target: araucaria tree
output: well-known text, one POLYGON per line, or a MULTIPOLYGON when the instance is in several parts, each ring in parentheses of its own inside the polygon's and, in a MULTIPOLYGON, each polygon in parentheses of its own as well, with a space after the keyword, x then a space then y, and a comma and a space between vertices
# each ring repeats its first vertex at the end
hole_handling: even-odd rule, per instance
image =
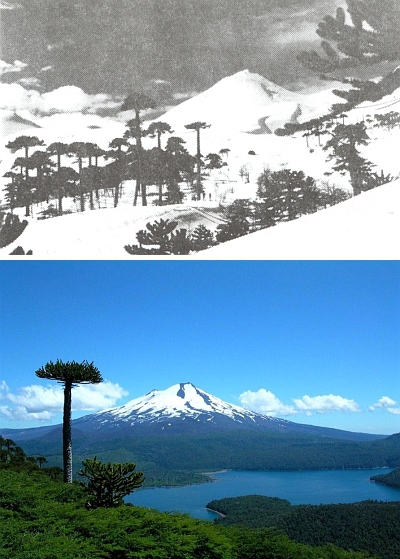
POLYGON ((373 164, 361 156, 357 148, 360 145, 367 145, 369 140, 364 122, 347 125, 340 124, 336 126, 332 133, 332 137, 326 144, 323 149, 326 151, 331 149, 331 153, 328 157, 329 160, 333 159, 337 162, 332 168, 342 174, 349 173, 354 195, 358 195, 364 190, 369 181, 373 164))
POLYGON ((383 61, 397 61, 400 56, 400 3, 396 0, 382 0, 378 2, 374 0, 346 0, 351 22, 346 23, 346 15, 342 7, 336 10, 336 17, 326 16, 318 26, 317 33, 323 40, 321 44, 326 56, 322 57, 314 51, 301 53, 298 57, 301 63, 315 71, 328 73, 341 68, 349 68, 358 66, 359 64, 368 65, 383 61))
MULTIPOLYGON (((43 146, 44 142, 35 136, 19 136, 14 140, 9 142, 6 146, 13 153, 23 149, 25 153, 24 165, 25 167, 25 181, 26 203, 26 216, 29 216, 30 195, 29 194, 30 187, 29 182, 29 148, 37 146, 43 146)), ((22 164, 21 166, 21 175, 22 173, 22 164)))
POLYGON ((141 471, 135 472, 136 464, 132 463, 103 463, 96 458, 92 459, 87 459, 82 462, 85 469, 78 472, 79 475, 87 478, 88 482, 85 488, 88 498, 86 505, 88 509, 98 508, 99 507, 112 508, 120 506, 123 502, 123 497, 129 494, 143 484, 144 480, 144 475, 141 471))
POLYGON ((133 137, 136 141, 136 155, 137 159, 136 174, 136 187, 134 199, 134 205, 137 205, 137 199, 140 189, 142 194, 142 204, 143 206, 147 205, 146 192, 145 185, 142 185, 141 177, 143 152, 142 143, 142 133, 140 113, 146 109, 155 108, 156 104, 154 100, 144 94, 138 93, 133 93, 126 98, 121 107, 121 111, 134 110, 135 112, 135 118, 127 122, 128 130, 126 136, 129 137, 133 137))
POLYGON ((197 144, 196 161, 197 167, 196 190, 196 194, 199 201, 201 196, 202 191, 201 176, 201 157, 200 134, 200 130, 208 128, 212 125, 208 125, 204 122, 200 122, 198 121, 184 126, 188 129, 196 130, 197 136, 197 144))
POLYGON ((102 377, 99 370, 93 364, 86 361, 79 363, 74 361, 68 362, 64 362, 58 360, 54 363, 50 361, 35 372, 36 376, 44 379, 55 380, 64 386, 63 434, 63 454, 64 482, 72 483, 72 447, 71 424, 72 396, 72 388, 78 384, 93 384, 102 382, 102 377))

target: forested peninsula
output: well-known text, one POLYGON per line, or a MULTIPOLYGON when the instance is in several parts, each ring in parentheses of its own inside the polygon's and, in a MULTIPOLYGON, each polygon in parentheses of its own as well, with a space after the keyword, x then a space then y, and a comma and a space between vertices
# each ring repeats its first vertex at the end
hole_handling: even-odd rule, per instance
POLYGON ((400 468, 398 468, 387 474, 382 474, 370 477, 371 481, 392 487, 396 488, 400 488, 400 468))
POLYGON ((244 526, 255 529, 275 528, 284 533, 291 539, 304 544, 319 546, 331 543, 347 550, 366 551, 383 559, 400 559, 400 501, 394 502, 366 501, 348 504, 310 505, 292 505, 286 500, 256 495, 228 498, 209 502, 206 507, 222 515, 214 521, 217 525, 230 526, 244 526))

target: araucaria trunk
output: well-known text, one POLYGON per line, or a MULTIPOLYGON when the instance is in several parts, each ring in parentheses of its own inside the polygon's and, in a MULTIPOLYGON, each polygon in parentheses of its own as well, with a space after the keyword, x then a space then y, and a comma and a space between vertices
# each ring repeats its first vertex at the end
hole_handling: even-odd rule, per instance
POLYGON ((72 382, 66 382, 64 388, 64 403, 63 426, 63 458, 64 478, 64 482, 68 483, 72 483, 72 447, 71 424, 71 420, 72 382))

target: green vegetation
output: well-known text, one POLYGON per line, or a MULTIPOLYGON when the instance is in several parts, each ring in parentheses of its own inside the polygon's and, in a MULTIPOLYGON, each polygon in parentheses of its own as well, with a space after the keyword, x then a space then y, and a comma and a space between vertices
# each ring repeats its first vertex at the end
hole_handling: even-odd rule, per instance
POLYGON ((367 559, 367 554, 344 551, 334 546, 314 547, 291 541, 287 536, 270 529, 253 530, 233 527, 227 528, 209 522, 192 519, 186 515, 161 513, 154 510, 125 505, 114 508, 85 509, 85 491, 78 483, 68 484, 50 480, 43 470, 18 471, 0 468, 0 558, 9 559, 127 559, 312 559, 367 559))
POLYGON ((85 487, 85 492, 88 498, 86 502, 86 509, 102 507, 111 508, 122 505, 124 497, 128 495, 143 484, 144 480, 144 476, 142 472, 135 472, 136 464, 132 463, 127 463, 123 464, 117 463, 103 463, 95 457, 94 460, 86 459, 83 463, 84 468, 77 474, 83 477, 86 477, 88 481, 85 487))
POLYGON ((254 495, 250 496, 223 499, 209 502, 207 507, 226 516, 216 519, 215 523, 226 526, 239 525, 255 528, 273 527, 283 531, 289 538, 301 543, 316 546, 332 543, 348 550, 367 551, 384 559, 400 559, 400 502, 390 502, 366 501, 352 504, 310 505, 293 506, 285 500, 254 495))
POLYGON ((398 468, 387 474, 382 474, 370 477, 371 480, 381 484, 386 485, 391 487, 400 488, 400 468, 398 468))
MULTIPOLYGON (((74 471, 79 470, 82 460, 96 456, 104 462, 133 462, 137 464, 138 469, 145 472, 147 485, 170 485, 199 482, 205 478, 198 473, 227 469, 250 470, 308 470, 395 467, 400 465, 400 433, 383 439, 359 442, 308 436, 273 433, 261 433, 245 431, 195 435, 144 436, 129 436, 118 438, 99 440, 77 431, 73 433, 75 454, 74 471)), ((60 430, 34 440, 20 442, 27 454, 46 456, 50 465, 62 466, 62 452, 60 430)))

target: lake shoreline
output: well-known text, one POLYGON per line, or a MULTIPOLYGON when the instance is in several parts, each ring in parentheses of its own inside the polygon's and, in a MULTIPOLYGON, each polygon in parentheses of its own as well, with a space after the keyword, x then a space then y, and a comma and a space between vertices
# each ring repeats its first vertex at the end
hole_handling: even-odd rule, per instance
POLYGON ((207 510, 206 504, 212 501, 230 497, 236 497, 254 494, 286 499, 293 505, 349 503, 367 500, 390 501, 400 501, 399 490, 380 484, 370 482, 370 477, 376 474, 376 468, 372 469, 285 471, 241 471, 231 470, 208 472, 212 477, 212 483, 204 483, 173 487, 162 487, 145 488, 133 493, 124 500, 138 506, 152 508, 167 512, 176 511, 188 514, 194 517, 213 521, 219 511, 207 510))

